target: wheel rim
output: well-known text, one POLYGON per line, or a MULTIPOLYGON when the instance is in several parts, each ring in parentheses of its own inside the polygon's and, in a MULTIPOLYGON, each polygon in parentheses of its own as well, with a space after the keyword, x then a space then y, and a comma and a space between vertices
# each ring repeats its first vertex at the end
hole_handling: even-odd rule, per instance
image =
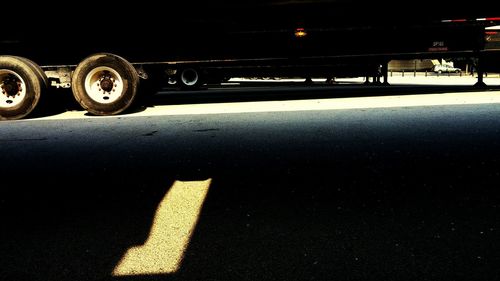
POLYGON ((99 103, 108 104, 106 103, 111 103, 117 100, 122 96, 124 88, 124 83, 122 78, 120 74, 115 70, 109 67, 103 66, 92 69, 86 76, 85 79, 85 90, 88 96, 93 100, 99 103))
POLYGON ((198 82, 199 78, 198 72, 196 70, 192 69, 186 69, 182 71, 181 76, 181 80, 184 85, 189 86, 194 86, 198 82))
POLYGON ((20 75, 15 72, 11 70, 5 69, 0 69, 0 87, 1 91, 0 98, 0 107, 8 108, 15 107, 22 103, 26 96, 26 84, 20 75))

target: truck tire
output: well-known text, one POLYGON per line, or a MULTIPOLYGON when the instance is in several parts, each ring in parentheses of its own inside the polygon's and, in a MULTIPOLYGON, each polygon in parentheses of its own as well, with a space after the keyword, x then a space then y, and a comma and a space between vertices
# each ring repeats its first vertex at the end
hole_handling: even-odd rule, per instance
MULTIPOLYGON (((47 77, 45 73, 41 67, 38 64, 31 60, 27 58, 23 57, 19 57, 19 59, 23 60, 33 68, 43 83, 44 89, 48 89, 49 85, 49 82, 47 77)), ((43 99, 43 95, 41 98, 43 99)))
POLYGON ((185 67, 187 68, 182 68, 177 71, 177 82, 180 88, 185 90, 196 89, 200 88, 203 85, 201 72, 197 68, 191 67, 185 67))
POLYGON ((121 113, 130 107, 134 101, 136 97, 139 84, 139 77, 137 71, 130 63, 120 56, 108 53, 101 53, 91 55, 80 62, 73 73, 72 80, 72 88, 73 94, 77 102, 87 111, 95 115, 113 115, 121 113))
POLYGON ((47 87, 47 78, 39 66, 33 62, 25 58, 14 56, 0 56, 0 120, 12 120, 21 119, 29 115, 35 108, 38 104, 43 93, 47 87))

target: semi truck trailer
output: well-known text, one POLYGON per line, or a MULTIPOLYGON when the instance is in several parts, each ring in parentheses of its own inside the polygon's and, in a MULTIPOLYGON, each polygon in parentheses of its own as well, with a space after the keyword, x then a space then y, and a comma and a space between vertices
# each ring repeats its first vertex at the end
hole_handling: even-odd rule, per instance
POLYGON ((298 76, 307 77, 320 75, 339 77, 369 76, 384 77, 387 84, 387 63, 394 59, 410 59, 468 57, 491 62, 500 52, 494 27, 500 22, 499 14, 488 5, 457 6, 456 1, 444 0, 433 6, 427 3, 391 1, 308 0, 304 1, 266 0, 234 2, 220 1, 165 3, 166 9, 154 2, 142 1, 131 6, 113 0, 104 2, 76 2, 70 6, 65 2, 41 2, 31 5, 25 14, 16 2, 2 3, 3 32, 0 36, 0 119, 7 120, 26 118, 59 88, 70 88, 74 98, 82 108, 95 115, 113 115, 122 113, 141 101, 140 97, 153 93, 169 81, 174 81, 180 89, 196 89, 207 83, 223 81, 231 77, 260 76, 298 76), (21 26, 16 23, 27 18, 33 23, 21 26))

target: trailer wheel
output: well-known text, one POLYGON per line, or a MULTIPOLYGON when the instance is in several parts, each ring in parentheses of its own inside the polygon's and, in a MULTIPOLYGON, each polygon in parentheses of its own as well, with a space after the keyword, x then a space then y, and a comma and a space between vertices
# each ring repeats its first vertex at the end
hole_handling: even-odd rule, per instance
POLYGON ((97 115, 111 115, 118 114, 128 109, 135 100, 139 83, 139 77, 134 67, 126 60, 116 55, 107 53, 93 54, 79 63, 74 72, 72 80, 72 88, 73 94, 78 103, 86 110, 91 113, 97 115))
POLYGON ((43 91, 45 91, 47 83, 46 77, 42 69, 33 62, 25 58, 13 56, 0 56, 0 119, 5 120, 14 120, 23 118, 30 114, 35 108, 39 102, 43 91))
POLYGON ((202 86, 202 79, 201 74, 199 70, 195 68, 191 68, 187 68, 179 69, 177 72, 177 82, 178 82, 181 89, 196 89, 202 86))
MULTIPOLYGON (((49 85, 49 82, 47 77, 45 73, 41 67, 38 64, 31 60, 27 58, 23 57, 19 57, 19 59, 23 60, 33 68, 31 69, 34 69, 38 76, 41 80, 43 84, 42 84, 44 88, 42 89, 48 89, 49 85)), ((42 96, 41 98, 43 99, 44 97, 42 96)))

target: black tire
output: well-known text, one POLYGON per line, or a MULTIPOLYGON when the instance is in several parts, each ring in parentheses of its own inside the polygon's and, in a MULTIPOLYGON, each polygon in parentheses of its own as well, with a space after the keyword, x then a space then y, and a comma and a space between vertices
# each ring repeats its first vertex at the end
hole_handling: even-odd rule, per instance
POLYGON ((43 70, 35 63, 25 58, 14 56, 0 56, 0 82, 2 89, 0 95, 0 120, 14 120, 21 119, 29 115, 36 107, 39 103, 44 91, 46 91, 48 82, 43 70), (18 80, 19 84, 18 95, 13 92, 9 95, 7 90, 4 86, 6 79, 11 79, 8 81, 18 80), (17 97, 21 98, 20 100, 16 100, 17 97), (25 89, 22 88, 24 84, 25 89))
POLYGON ((37 106, 29 116, 36 117, 41 117, 54 114, 61 113, 66 111, 64 104, 65 100, 67 102, 68 99, 63 99, 63 96, 58 93, 55 93, 56 89, 50 87, 49 81, 45 73, 41 67, 33 61, 27 58, 21 57, 20 59, 24 60, 26 63, 30 64, 37 73, 43 82, 44 88, 43 87, 44 94, 41 96, 37 106))
POLYGON ((192 67, 185 67, 187 68, 182 68, 177 71, 177 75, 176 79, 178 84, 181 89, 187 90, 196 89, 200 88, 203 84, 202 76, 201 72, 198 68, 192 67))
POLYGON ((123 58, 114 54, 104 53, 98 53, 90 56, 81 61, 76 68, 72 77, 72 88, 73 94, 77 102, 87 111, 95 115, 113 115, 121 113, 128 109, 132 104, 136 98, 139 85, 139 77, 135 68, 127 61, 123 58), (111 88, 104 88, 99 83, 103 81, 100 78, 111 80, 111 88), (118 83, 121 86, 117 87, 118 83))
POLYGON ((33 68, 39 76, 39 77, 42 81, 45 88, 46 90, 49 86, 49 82, 47 77, 45 73, 41 67, 38 64, 31 60, 27 58, 23 57, 19 57, 19 59, 23 60, 33 68))

